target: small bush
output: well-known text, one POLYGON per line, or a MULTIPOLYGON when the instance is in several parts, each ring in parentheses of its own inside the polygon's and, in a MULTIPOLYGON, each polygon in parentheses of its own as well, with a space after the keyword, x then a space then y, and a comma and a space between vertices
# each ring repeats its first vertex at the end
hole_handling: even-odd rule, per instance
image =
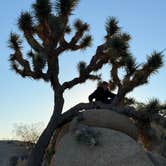
POLYGON ((92 146, 95 146, 99 144, 99 137, 100 133, 97 131, 96 131, 90 127, 85 126, 87 127, 82 127, 75 130, 74 134, 75 134, 76 141, 79 143, 81 143, 92 146))
POLYGON ((28 124, 30 125, 26 124, 21 123, 17 124, 14 125, 14 129, 13 131, 18 139, 25 142, 34 143, 32 144, 36 143, 41 133, 44 126, 43 123, 39 122, 38 123, 28 124))

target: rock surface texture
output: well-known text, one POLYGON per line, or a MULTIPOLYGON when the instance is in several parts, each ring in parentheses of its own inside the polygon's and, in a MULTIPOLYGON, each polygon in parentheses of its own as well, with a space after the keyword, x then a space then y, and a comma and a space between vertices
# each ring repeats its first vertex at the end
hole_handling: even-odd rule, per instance
POLYGON ((127 135, 121 132, 110 129, 103 128, 97 127, 93 127, 93 129, 99 132, 100 132, 99 140, 99 144, 95 146, 90 146, 86 144, 82 143, 79 143, 74 136, 72 132, 69 132, 62 137, 56 148, 57 148, 57 152, 56 153, 54 162, 54 166, 93 166, 91 165, 98 166, 155 166, 152 162, 148 156, 143 150, 140 145, 136 143, 134 139, 133 139, 127 135))

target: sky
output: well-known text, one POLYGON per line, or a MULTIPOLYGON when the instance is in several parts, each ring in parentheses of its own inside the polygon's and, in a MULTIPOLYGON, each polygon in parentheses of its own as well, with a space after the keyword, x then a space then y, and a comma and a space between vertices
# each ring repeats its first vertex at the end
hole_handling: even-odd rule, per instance
MULTIPOLYGON (((143 63, 146 59, 147 55, 149 55, 155 50, 162 51, 166 46, 166 0, 141 0, 137 1, 129 0, 90 0, 81 0, 78 6, 71 17, 71 24, 75 18, 79 18, 90 24, 90 33, 93 37, 93 42, 92 47, 84 51, 70 52, 64 53, 60 58, 60 78, 62 82, 70 80, 78 75, 76 67, 78 62, 82 60, 88 62, 95 52, 97 46, 103 43, 105 32, 105 25, 106 19, 110 16, 114 16, 119 20, 119 24, 122 29, 122 31, 130 33, 132 37, 130 44, 130 49, 137 60, 138 63, 143 63)), ((17 20, 22 10, 23 11, 31 11, 31 6, 34 0, 6 0, 0 3, 0 21, 1 19, 0 28, 0 139, 11 139, 14 137, 13 128, 14 124, 22 123, 29 124, 41 122, 46 125, 48 122, 53 110, 53 92, 49 84, 42 81, 38 81, 27 78, 22 78, 10 69, 9 56, 12 52, 8 47, 8 41, 10 32, 16 32, 21 34, 17 28, 17 20)), ((145 102, 154 97, 159 98, 162 103, 166 101, 165 89, 166 77, 166 63, 165 66, 160 69, 158 73, 150 78, 149 84, 137 88, 131 93, 128 95, 135 98, 139 101, 145 102)), ((88 102, 88 96, 96 87, 96 82, 87 81, 85 84, 78 85, 72 89, 66 91, 64 95, 65 99, 64 111, 80 102, 88 102)), ((102 71, 104 80, 109 80, 109 69, 107 65, 102 71)), ((164 59, 166 61, 166 51, 164 59)), ((25 50, 28 49, 25 44, 25 50)))

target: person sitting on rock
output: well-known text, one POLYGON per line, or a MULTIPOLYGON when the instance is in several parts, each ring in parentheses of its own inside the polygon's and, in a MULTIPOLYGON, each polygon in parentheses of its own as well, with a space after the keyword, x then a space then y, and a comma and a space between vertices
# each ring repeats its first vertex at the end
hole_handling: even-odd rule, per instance
POLYGON ((96 102, 97 101, 100 101, 106 104, 110 104, 113 100, 116 95, 114 93, 110 92, 109 88, 108 87, 108 83, 105 81, 103 81, 99 87, 98 85, 98 88, 90 95, 89 96, 89 102, 93 102, 94 98, 96 102))

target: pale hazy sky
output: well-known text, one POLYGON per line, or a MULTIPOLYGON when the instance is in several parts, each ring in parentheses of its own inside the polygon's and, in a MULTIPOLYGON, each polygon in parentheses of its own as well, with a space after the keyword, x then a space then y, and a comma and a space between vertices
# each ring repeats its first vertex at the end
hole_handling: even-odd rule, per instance
MULTIPOLYGON (((62 81, 71 79, 77 75, 76 65, 81 60, 89 61, 91 56, 93 55, 97 45, 101 44, 104 39, 105 31, 104 27, 107 16, 116 16, 123 31, 130 33, 132 37, 131 46, 131 51, 135 56, 139 63, 143 62, 146 58, 154 49, 163 50, 166 46, 166 0, 141 0, 137 1, 131 0, 81 0, 77 8, 73 13, 72 20, 75 18, 80 18, 90 24, 91 29, 90 33, 93 37, 93 46, 85 51, 73 53, 72 52, 62 55, 60 60, 61 70, 61 79, 62 81)), ((8 43, 7 42, 11 31, 18 32, 17 25, 17 19, 21 11, 30 10, 34 0, 6 0, 1 2, 0 9, 0 18, 1 22, 0 27, 0 91, 0 139, 3 138, 12 137, 11 132, 13 128, 13 124, 21 122, 28 124, 43 121, 46 125, 51 115, 53 107, 53 93, 50 87, 50 85, 41 81, 37 81, 30 79, 24 79, 10 70, 10 66, 8 60, 9 56, 12 51, 7 47, 8 43)), ((155 97, 159 98, 163 103, 166 99, 165 91, 166 77, 166 66, 160 70, 158 74, 153 76, 150 81, 151 84, 138 88, 130 94, 140 101, 146 101, 150 98, 155 97)), ((80 85, 65 93, 65 106, 64 110, 80 102, 86 102, 89 94, 93 91, 96 86, 94 82, 87 81, 86 84, 80 85)), ((108 67, 105 67, 103 78, 107 81, 109 78, 109 74, 108 67)))

